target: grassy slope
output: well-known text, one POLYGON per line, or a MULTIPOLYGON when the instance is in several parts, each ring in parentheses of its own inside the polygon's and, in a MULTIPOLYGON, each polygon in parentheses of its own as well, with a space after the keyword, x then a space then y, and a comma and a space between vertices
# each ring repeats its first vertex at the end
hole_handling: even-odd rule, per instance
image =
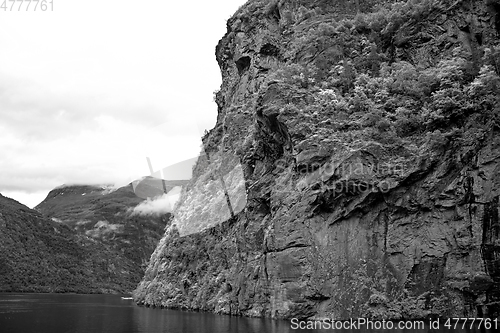
POLYGON ((131 281, 132 261, 122 259, 118 254, 110 255, 110 249, 103 245, 76 234, 66 226, 52 221, 44 217, 39 213, 24 206, 13 200, 0 195, 0 291, 47 292, 80 292, 84 293, 115 292, 125 292, 133 288, 131 281))

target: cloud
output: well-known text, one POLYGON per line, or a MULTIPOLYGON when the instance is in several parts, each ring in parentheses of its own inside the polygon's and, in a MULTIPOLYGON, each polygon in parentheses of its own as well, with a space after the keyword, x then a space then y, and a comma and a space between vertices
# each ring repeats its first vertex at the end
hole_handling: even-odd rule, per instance
POLYGON ((181 193, 182 187, 177 186, 167 193, 155 198, 146 200, 142 203, 132 209, 132 215, 159 215, 172 212, 175 205, 179 198, 181 193))
POLYGON ((190 135, 176 132, 176 123, 183 120, 187 125, 191 122, 190 118, 180 117, 174 122, 152 128, 148 126, 120 120, 108 115, 95 117, 93 126, 81 129, 73 129, 63 135, 38 140, 22 137, 15 128, 0 126, 0 178, 0 191, 35 191, 43 189, 49 190, 64 183, 97 184, 115 183, 121 186, 150 173, 146 157, 150 157, 154 164, 155 171, 200 153, 201 135, 194 132, 190 135), (171 125, 173 134, 168 130, 171 125))
POLYGON ((45 14, 13 13, 0 19, 0 64, 4 64, 0 70, 0 193, 12 193, 21 201, 32 193, 30 204, 40 191, 47 191, 63 183, 82 184, 126 184, 150 173, 145 157, 150 157, 156 171, 198 155, 203 131, 213 127, 218 112, 211 93, 220 86, 221 77, 214 55, 214 47, 226 31, 225 20, 246 0, 226 0, 171 3, 157 0, 148 1, 147 5, 137 6, 136 2, 112 0, 108 2, 90 0, 86 2, 70 1, 61 2, 56 11, 45 14), (183 13, 189 13, 191 24, 186 24, 183 13))
POLYGON ((16 130, 16 136, 26 139, 48 140, 87 129, 92 129, 99 125, 96 120, 103 115, 119 119, 123 122, 153 127, 168 120, 172 110, 166 109, 164 105, 156 105, 152 102, 130 99, 126 96, 112 95, 100 92, 91 92, 75 91, 67 92, 49 88, 32 80, 16 78, 0 72, 0 123, 3 127, 7 127, 16 130))

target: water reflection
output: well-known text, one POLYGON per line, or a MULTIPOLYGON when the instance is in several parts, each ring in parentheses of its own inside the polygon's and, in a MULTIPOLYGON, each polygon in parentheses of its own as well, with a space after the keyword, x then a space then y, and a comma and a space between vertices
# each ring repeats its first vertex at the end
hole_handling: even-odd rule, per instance
POLYGON ((343 332, 380 333, 384 332, 403 333, 451 333, 455 332, 472 333, 492 333, 498 331, 494 329, 487 330, 475 328, 471 329, 469 324, 463 329, 446 329, 441 322, 439 330, 428 328, 420 330, 413 330, 409 329, 401 330, 360 330, 307 330, 293 329, 291 322, 287 321, 253 318, 222 316, 206 313, 202 313, 139 307, 130 300, 122 300, 120 296, 110 295, 39 294, 0 294, 0 333, 27 333, 31 332, 50 333, 68 332, 76 333, 192 333, 265 333, 318 332, 343 332))
POLYGON ((0 294, 0 331, 8 333, 39 332, 43 333, 54 332, 73 332, 78 333, 101 332, 140 332, 134 327, 133 310, 129 303, 121 304, 120 297, 107 295, 83 295, 61 294, 0 294))
MULTIPOLYGON (((134 307, 134 318, 140 332, 166 332, 171 333, 204 332, 231 333, 235 332, 252 333, 285 333, 290 332, 288 321, 280 321, 258 318, 235 317, 214 315, 210 313, 180 311, 161 309, 154 309, 139 307, 134 307)), ((297 332, 310 332, 306 330, 294 331, 297 332)))

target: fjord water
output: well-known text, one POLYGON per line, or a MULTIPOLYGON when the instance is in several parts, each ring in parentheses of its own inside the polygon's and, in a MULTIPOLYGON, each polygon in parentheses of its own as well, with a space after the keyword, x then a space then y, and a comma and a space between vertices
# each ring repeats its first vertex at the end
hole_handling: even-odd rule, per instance
MULTIPOLYGON (((304 330, 292 329, 290 322, 277 320, 224 316, 206 313, 146 308, 135 305, 132 300, 123 300, 120 296, 114 295, 41 294, 0 294, 0 333, 7 333, 278 333, 301 332, 352 332, 348 330, 304 330)), ((411 330, 391 330, 390 332, 408 333, 413 332, 472 332, 494 332, 486 330, 469 329, 461 330, 436 330, 427 329, 419 331, 411 330)), ((356 332, 388 332, 383 330, 359 330, 356 332)))

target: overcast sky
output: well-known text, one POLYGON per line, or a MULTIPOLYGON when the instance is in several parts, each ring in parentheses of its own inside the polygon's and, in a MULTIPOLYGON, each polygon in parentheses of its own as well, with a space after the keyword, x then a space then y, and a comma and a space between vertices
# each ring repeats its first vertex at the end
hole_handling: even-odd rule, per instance
POLYGON ((226 21, 246 0, 187 1, 132 0, 54 0, 54 12, 28 11, 0 12, 0 193, 32 207, 44 199, 50 190, 62 184, 84 183, 93 184, 125 184, 150 172, 146 158, 149 157, 155 170, 194 156, 199 153, 203 131, 214 126, 216 118, 216 106, 213 100, 213 91, 219 88, 221 81, 219 69, 214 54, 216 44, 226 31, 226 21))

